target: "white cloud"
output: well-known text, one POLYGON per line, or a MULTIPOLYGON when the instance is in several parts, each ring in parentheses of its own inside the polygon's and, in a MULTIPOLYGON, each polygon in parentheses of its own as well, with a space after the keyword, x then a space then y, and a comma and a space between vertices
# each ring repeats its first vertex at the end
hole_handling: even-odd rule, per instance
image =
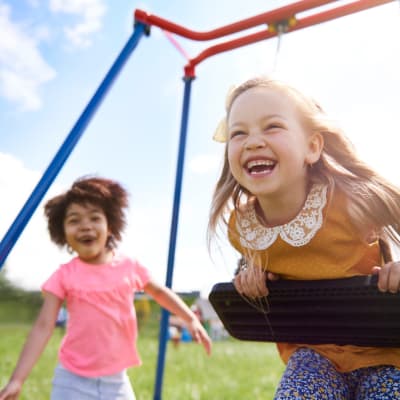
POLYGON ((32 36, 36 38, 37 41, 45 41, 49 42, 51 38, 51 33, 50 29, 46 26, 37 26, 30 36, 32 37, 32 36))
POLYGON ((64 28, 65 35, 72 44, 77 47, 85 48, 91 45, 91 35, 101 29, 102 25, 102 17, 104 16, 106 9, 105 5, 102 0, 50 0, 50 10, 56 13, 63 13, 76 15, 82 18, 82 21, 73 26, 71 26, 64 28))
POLYGON ((41 107, 41 99, 39 93, 40 86, 55 77, 55 72, 45 61, 42 57, 38 48, 38 42, 41 35, 33 36, 23 31, 22 27, 11 21, 10 14, 10 7, 0 2, 0 94, 10 101, 20 105, 23 110, 35 110, 41 107))
MULTIPOLYGON (((36 211, 11 250, 5 263, 7 270, 7 277, 19 286, 29 289, 39 290, 40 286, 59 265, 67 259, 68 255, 62 253, 55 245, 51 243, 47 231, 46 222, 43 216, 43 208, 40 204, 36 211)), ((0 221, 0 236, 2 240, 40 178, 40 172, 30 170, 19 160, 8 154, 0 153, 0 190, 1 194, 0 201, 1 216, 0 221)), ((50 196, 56 189, 50 188, 50 196)))
POLYGON ((203 297, 206 297, 211 290, 213 285, 217 282, 229 281, 233 278, 235 269, 237 264, 237 257, 230 247, 223 252, 219 253, 214 253, 211 260, 210 255, 205 245, 194 245, 181 248, 176 257, 176 266, 174 269, 173 288, 177 291, 200 290, 203 297))
POLYGON ((219 170, 220 166, 222 162, 221 154, 199 154, 190 159, 188 166, 189 170, 197 174, 205 174, 219 170))
POLYGON ((5 226, 10 224, 14 216, 23 203, 22 199, 26 198, 29 193, 40 176, 38 172, 28 170, 21 161, 11 155, 2 153, 0 151, 0 184, 2 196, 0 196, 0 208, 2 211, 2 216, 0 220, 0 228, 4 228, 5 226))

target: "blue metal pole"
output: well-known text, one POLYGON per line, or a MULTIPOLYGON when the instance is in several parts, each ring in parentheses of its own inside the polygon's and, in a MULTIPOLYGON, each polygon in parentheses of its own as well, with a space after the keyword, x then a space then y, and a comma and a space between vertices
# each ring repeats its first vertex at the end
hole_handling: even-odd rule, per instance
MULTIPOLYGON (((178 225, 183 172, 187 132, 188 117, 190 100, 192 77, 185 77, 184 80, 185 83, 180 135, 176 175, 172 218, 170 230, 170 237, 168 259, 166 279, 166 286, 172 288, 172 282, 175 254, 178 225)), ((169 311, 162 309, 159 339, 159 347, 155 387, 153 400, 162 400, 162 386, 165 361, 166 348, 168 337, 167 337, 169 321, 169 311)))
POLYGON ((18 215, 0 243, 0 270, 9 253, 33 214, 48 189, 61 169, 66 160, 79 140, 94 114, 109 90, 122 68, 142 37, 146 32, 148 25, 136 22, 134 32, 112 66, 97 90, 63 143, 45 172, 18 215))

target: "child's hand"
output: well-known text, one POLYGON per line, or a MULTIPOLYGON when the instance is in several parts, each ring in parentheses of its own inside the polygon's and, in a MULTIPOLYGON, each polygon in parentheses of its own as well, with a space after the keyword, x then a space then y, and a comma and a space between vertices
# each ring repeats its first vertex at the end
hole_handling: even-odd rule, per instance
POLYGON ((383 292, 397 293, 400 289, 400 262, 390 262, 380 267, 377 266, 373 268, 372 273, 379 275, 378 280, 378 289, 383 292))
POLYGON ((278 276, 272 273, 268 272, 268 273, 261 268, 256 266, 250 266, 239 270, 238 274, 235 277, 233 282, 235 287, 238 292, 247 296, 251 298, 258 298, 263 297, 268 295, 268 289, 266 283, 266 279, 273 280, 277 280, 278 276))
POLYGON ((211 353, 212 341, 207 332, 197 317, 194 317, 187 325, 187 327, 194 341, 203 345, 207 354, 210 355, 211 353))
POLYGON ((17 400, 21 391, 22 387, 22 385, 18 382, 14 381, 10 381, 4 388, 4 389, 0 391, 0 400, 17 400))

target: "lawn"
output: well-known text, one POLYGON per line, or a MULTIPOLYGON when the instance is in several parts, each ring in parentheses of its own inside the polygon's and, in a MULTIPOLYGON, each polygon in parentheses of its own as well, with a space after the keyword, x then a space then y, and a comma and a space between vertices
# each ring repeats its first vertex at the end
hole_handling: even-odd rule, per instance
MULTIPOLYGON (((200 346, 193 343, 181 343, 178 348, 168 345, 163 383, 163 399, 168 400, 259 400, 272 399, 275 387, 283 370, 283 365, 278 356, 274 345, 266 343, 242 342, 230 338, 230 340, 214 342, 213 353, 209 358, 200 346)), ((57 360, 57 351, 62 335, 61 330, 57 328, 45 351, 26 382, 20 400, 45 400, 49 398, 53 370, 57 360)), ((145 329, 141 333, 138 345, 143 361, 143 366, 136 368, 131 368, 128 372, 138 400, 152 400, 155 380, 158 349, 158 342, 153 335, 147 335, 145 329)), ((0 328, 0 387, 5 384, 14 366, 30 326, 26 324, 2 324, 0 328)))

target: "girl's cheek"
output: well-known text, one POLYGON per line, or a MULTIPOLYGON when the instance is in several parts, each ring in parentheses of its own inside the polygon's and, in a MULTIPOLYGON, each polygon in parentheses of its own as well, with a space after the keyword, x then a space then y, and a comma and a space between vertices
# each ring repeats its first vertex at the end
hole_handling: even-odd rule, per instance
POLYGON ((234 146, 231 145, 228 149, 227 156, 229 164, 230 163, 234 162, 235 158, 237 158, 237 152, 234 146))
POLYGON ((231 170, 236 170, 240 168, 240 160, 239 156, 232 155, 232 157, 228 158, 228 160, 229 166, 231 170))
POLYGON ((235 164, 233 160, 232 157, 229 157, 228 155, 228 161, 227 159, 229 167, 232 171, 233 168, 234 170, 235 164))

